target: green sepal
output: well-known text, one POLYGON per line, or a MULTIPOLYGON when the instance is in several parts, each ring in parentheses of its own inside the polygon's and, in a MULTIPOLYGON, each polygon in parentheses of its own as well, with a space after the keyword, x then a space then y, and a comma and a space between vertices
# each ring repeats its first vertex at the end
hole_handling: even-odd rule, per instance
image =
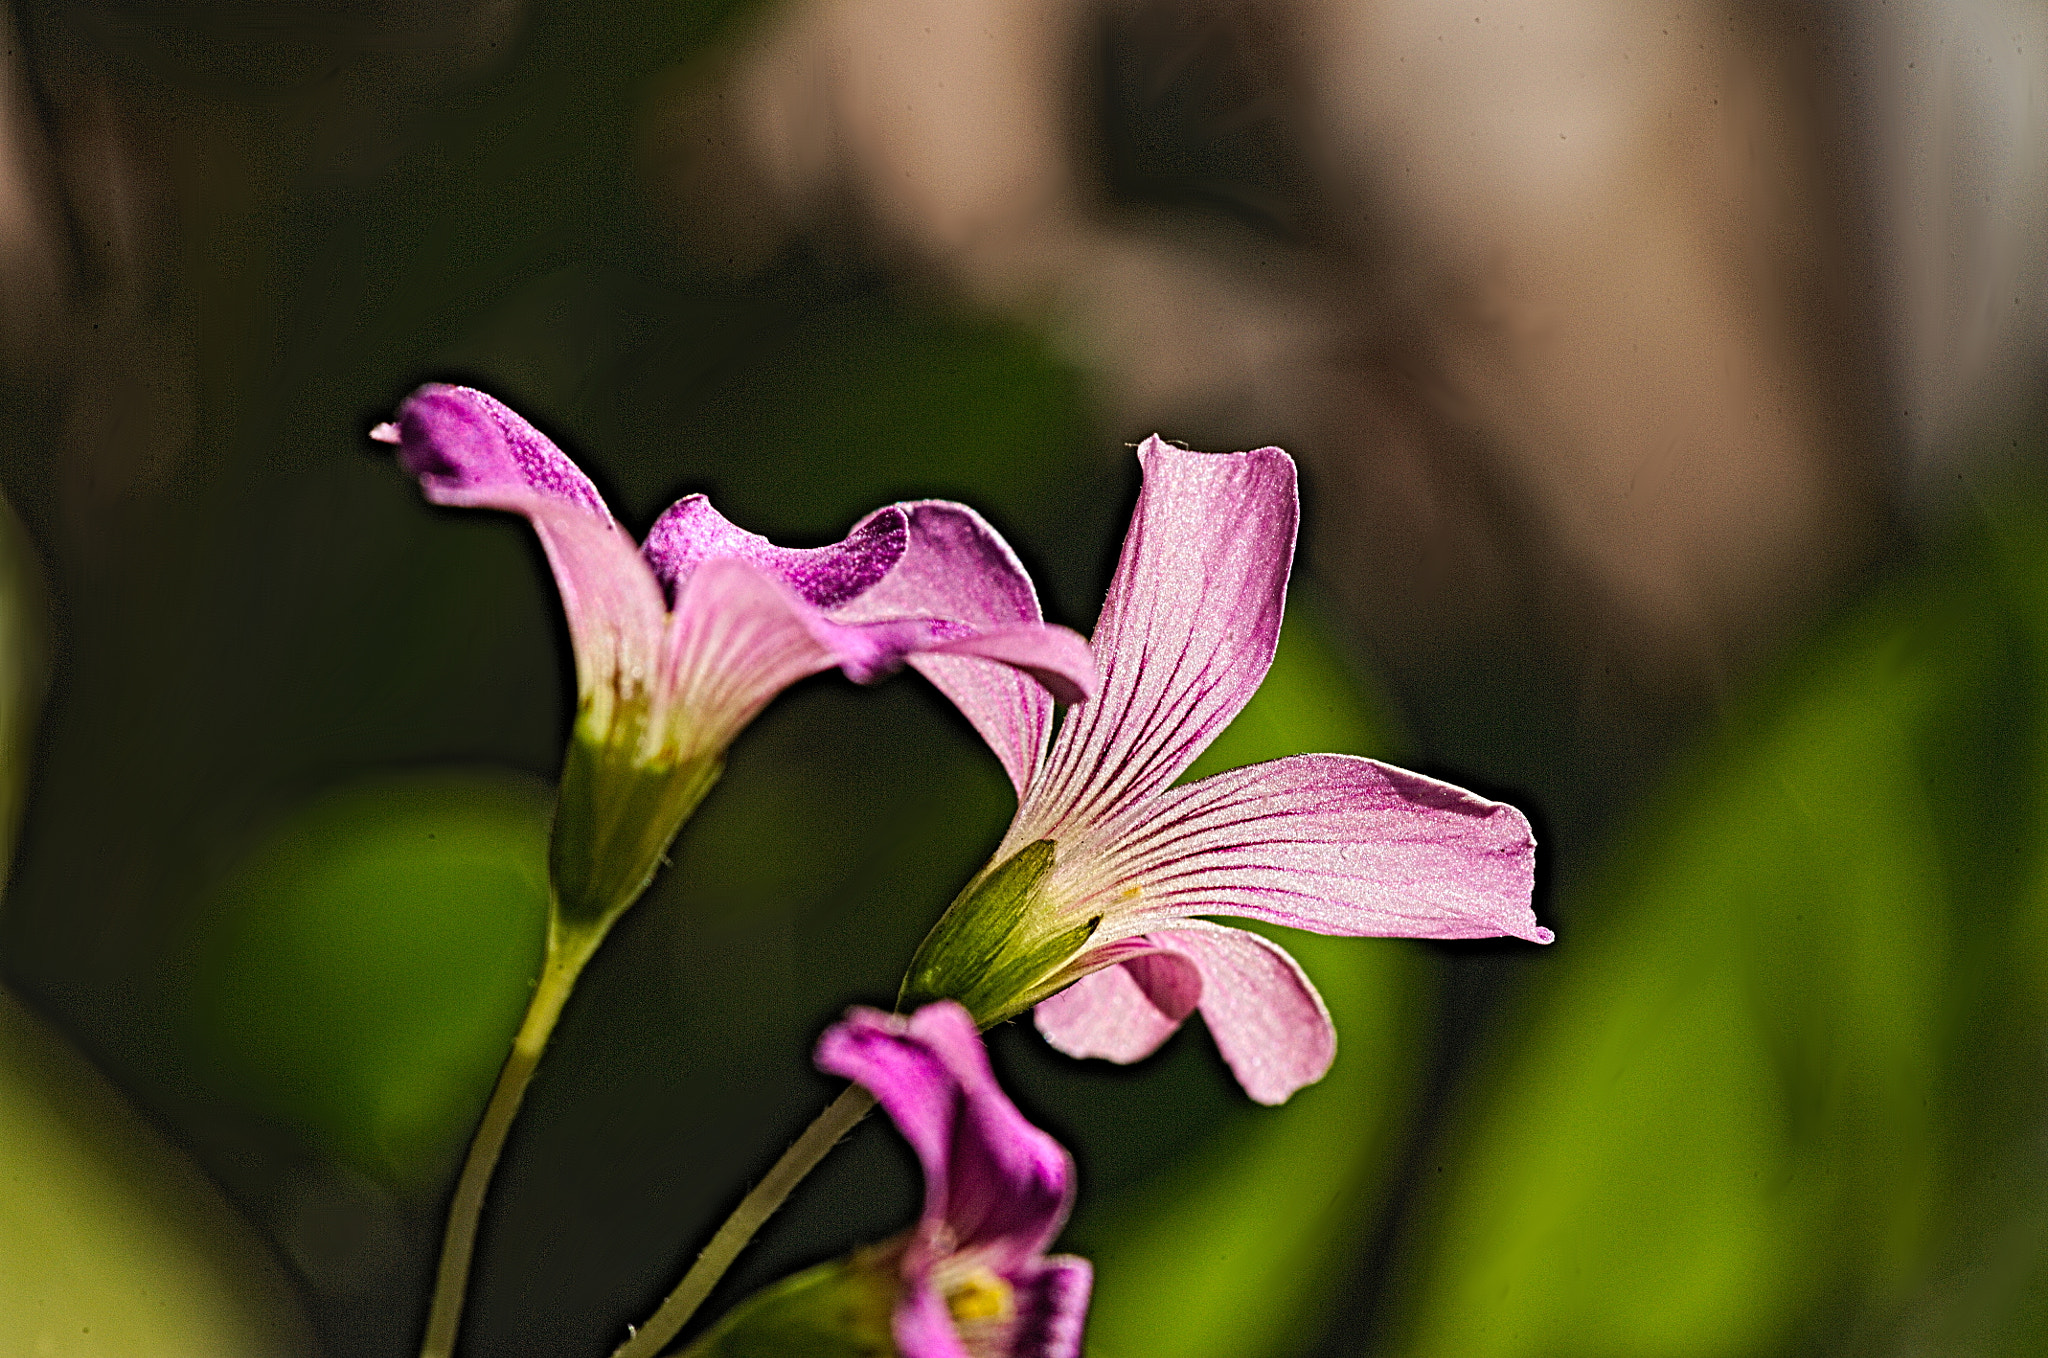
POLYGON ((1055 841, 1038 839, 971 881, 939 920, 913 957, 898 999, 903 1012, 940 999, 955 999, 969 1009, 978 1025, 985 1028, 1016 1014, 1029 1003, 1035 986, 1079 949, 1099 926, 1099 916, 1047 938, 1030 938, 1027 926, 1040 889, 1055 864, 1055 841))
POLYGON ((669 762, 638 759, 637 741, 596 740, 580 722, 568 749, 559 790, 549 860, 557 912, 564 924, 581 929, 604 928, 645 891, 674 837, 722 774, 723 758, 710 754, 669 762))
POLYGON ((874 1358, 896 1358, 891 1322, 902 1288, 898 1267, 902 1246, 898 1243, 867 1248, 786 1278, 745 1300, 680 1355, 684 1358, 874 1358))

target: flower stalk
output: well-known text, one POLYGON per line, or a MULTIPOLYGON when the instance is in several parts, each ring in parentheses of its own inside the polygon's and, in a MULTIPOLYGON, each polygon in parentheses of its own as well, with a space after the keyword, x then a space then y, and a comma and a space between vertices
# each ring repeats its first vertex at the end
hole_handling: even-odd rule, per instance
POLYGON ((610 921, 595 929, 563 925, 559 910, 551 918, 545 961, 533 994, 471 1142, 448 1213, 420 1358, 451 1358, 463 1310, 476 1237, 487 1190, 512 1125, 543 1052, 581 972, 609 928, 610 921))
POLYGON ((875 1107, 876 1097, 860 1084, 850 1085, 833 1101, 777 1161, 768 1173, 741 1201, 655 1313, 613 1352, 612 1358, 654 1358, 689 1321, 744 1248, 807 1175, 875 1107))

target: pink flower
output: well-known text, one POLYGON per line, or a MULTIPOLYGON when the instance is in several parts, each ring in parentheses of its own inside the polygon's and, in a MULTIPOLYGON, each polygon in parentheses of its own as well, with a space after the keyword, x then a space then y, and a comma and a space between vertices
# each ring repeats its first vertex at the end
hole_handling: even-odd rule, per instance
POLYGON ((553 860, 558 896, 569 915, 600 918, 624 908, 644 887, 674 833, 718 775, 726 747, 771 698, 797 679, 836 665, 857 682, 869 682, 906 662, 921 670, 979 723, 983 714, 1083 701, 1095 685, 1092 659, 1078 635, 1043 623, 1033 586, 1007 545, 972 509, 943 501, 907 502, 874 511, 837 544, 808 550, 780 548, 727 522, 700 494, 681 499, 658 519, 641 547, 615 522, 591 481, 547 438, 493 397, 468 388, 431 384, 418 389, 372 437, 398 445, 401 462, 436 504, 512 511, 527 518, 540 538, 561 594, 575 654, 580 702, 558 808, 553 860))
POLYGON ((1531 910, 1534 844, 1527 820, 1514 808, 1369 759, 1338 755, 1297 755, 1174 787, 1174 782, 1256 691, 1274 657, 1299 516, 1294 463, 1278 448, 1215 456, 1176 449, 1152 437, 1138 450, 1145 481, 1091 645, 1102 677, 1099 696, 1069 714, 1048 747, 1049 699, 1023 690, 1001 721, 986 713, 982 728, 1018 790, 1020 807, 989 869, 971 883, 921 947, 905 983, 905 1002, 957 997, 987 1026, 1035 1004, 1038 1029, 1062 1052, 1129 1063, 1152 1053, 1192 1012, 1201 1011, 1222 1054, 1251 1098, 1276 1104, 1327 1072, 1336 1034, 1320 996, 1287 952, 1258 935, 1198 918, 1230 915, 1328 934, 1450 939, 1508 935, 1549 943, 1531 910))
POLYGON ((1086 1260, 1043 1253, 1062 1227, 1075 1197, 1072 1162, 1054 1138, 1027 1122, 996 1083, 970 1015, 955 1003, 935 1003, 906 1018, 857 1007, 820 1039, 815 1060, 821 1069, 865 1085, 913 1147, 925 1171, 925 1204, 918 1223, 901 1242, 891 1329, 900 1358, 1078 1358, 1092 1279, 1086 1260))

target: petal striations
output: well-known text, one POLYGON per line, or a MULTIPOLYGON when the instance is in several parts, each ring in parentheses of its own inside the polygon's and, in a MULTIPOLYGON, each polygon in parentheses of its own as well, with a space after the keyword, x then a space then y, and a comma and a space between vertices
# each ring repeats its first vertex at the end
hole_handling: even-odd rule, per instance
POLYGON ((1091 644, 1101 671, 1101 693, 1063 726, 1021 818, 1023 838, 1061 838, 1064 829, 1108 816, 1168 786, 1244 706, 1265 676, 1277 642, 1299 515, 1294 464, 1279 448, 1231 454, 1200 454, 1174 448, 1154 436, 1138 450, 1145 480, 1091 644))
POLYGON ((1303 755, 1233 770, 1173 790, 1101 829, 1105 875, 1140 888, 1123 918, 1142 921, 1196 915, 1237 915, 1327 934, 1459 939, 1511 935, 1547 944, 1551 932, 1537 925, 1532 908, 1534 838, 1521 812, 1433 779, 1352 755, 1303 755))

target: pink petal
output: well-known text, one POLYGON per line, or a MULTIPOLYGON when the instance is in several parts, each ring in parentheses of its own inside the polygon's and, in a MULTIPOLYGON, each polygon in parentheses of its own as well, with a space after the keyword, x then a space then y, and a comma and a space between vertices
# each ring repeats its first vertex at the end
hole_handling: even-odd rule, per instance
POLYGON ((1046 627, 1031 580, 1005 541, 974 510, 951 502, 925 501, 901 505, 909 520, 909 544, 898 566, 878 586, 833 615, 840 621, 922 616, 955 620, 988 641, 958 643, 946 653, 920 656, 911 662, 958 707, 994 751, 1021 795, 1042 757, 1054 700, 1079 703, 1095 692, 1095 662, 1085 643, 1067 629, 1046 627))
POLYGON ((1066 721, 1021 818, 1030 838, 1062 838, 1066 828, 1098 819, 1168 786, 1239 711, 1261 682, 1271 662, 1280 625, 1299 514, 1293 460, 1276 448, 1215 456, 1171 448, 1154 436, 1139 448, 1145 480, 1092 642, 1101 675, 1101 694, 1066 721))
POLYGON ((1535 840, 1521 812, 1441 782, 1362 758, 1339 755, 1303 755, 1233 770, 1168 792, 1100 829, 1104 877, 1140 888, 1131 906, 1115 911, 1123 920, 1151 921, 1207 914, 1243 916, 1327 934, 1455 939, 1510 935, 1548 944, 1552 933, 1536 924, 1531 907, 1535 840))
POLYGON ((819 609, 832 609, 855 599, 886 577, 903 557, 908 539, 907 517, 901 508, 890 505, 867 516, 839 543, 813 549, 782 548, 759 535, 741 529, 719 514, 704 495, 691 495, 670 506, 650 529, 642 550, 653 572, 671 594, 705 561, 726 557, 745 561, 789 586, 802 600, 819 609))
POLYGON ((1092 1267, 1087 1260, 1072 1256, 1050 1256, 1023 1274, 1011 1275, 1016 1313, 1010 1328, 1008 1358, 1080 1358, 1092 1283, 1092 1267))
POLYGON ((1093 974, 1036 1008, 1036 1023, 1052 1045, 1068 1054, 1128 1061, 1147 1055, 1185 1018, 1186 977, 1193 975, 1198 1007, 1222 1056, 1251 1099, 1276 1105, 1325 1074, 1335 1055, 1335 1031, 1322 1000, 1297 964, 1283 949, 1250 932, 1191 920, 1180 927, 1144 935, 1142 940, 1152 951, 1093 974), (1171 1004, 1160 1004, 1161 987, 1151 978, 1170 958, 1173 969, 1171 1004), (1086 987, 1094 994, 1079 1003, 1061 1003, 1086 987), (1120 996, 1113 1002, 1099 998, 1106 993, 1120 996))
POLYGON ((1335 1028, 1318 993, 1292 957, 1281 947, 1247 931, 1191 921, 1183 927, 1147 936, 1156 943, 1191 959, 1203 974, 1203 990, 1199 1008, 1221 1055, 1252 1100, 1269 1105, 1282 1103, 1295 1091, 1322 1078, 1335 1058, 1335 1028))
POLYGON ((580 689, 586 696, 649 680, 665 611, 660 589, 627 534, 613 520, 592 483, 548 438, 492 396, 467 388, 428 383, 405 400, 393 425, 379 426, 378 437, 398 444, 400 462, 418 478, 426 498, 443 505, 497 509, 520 514, 530 520, 550 561, 570 627, 580 689))
POLYGON ((1011 1312, 1007 1317, 956 1322, 939 1287, 926 1277, 908 1286, 893 1315, 892 1329, 899 1358, 1080 1358, 1092 1283, 1092 1265, 1075 1256, 1051 1256, 1004 1271, 1003 1281, 1011 1287, 1011 1312))
POLYGON ((921 1279, 910 1286, 896 1307, 892 1320, 892 1332, 899 1358, 975 1358, 961 1341, 945 1299, 929 1281, 921 1279))
POLYGON ((914 1284, 947 1253, 974 1251, 988 1267, 1002 1273, 1036 1259, 1057 1233, 1071 1206, 1074 1190, 1071 1163, 1057 1141, 1025 1120, 996 1083, 972 1021, 958 1004, 944 1002, 926 1006, 909 1019, 857 1007, 820 1039, 815 1061, 821 1069, 861 1083, 873 1093, 917 1153, 926 1175, 926 1207, 905 1265, 906 1279, 914 1284))
POLYGON ((784 584, 742 560, 721 559, 707 562, 684 581, 669 626, 665 659, 674 720, 682 724, 675 734, 699 750, 722 751, 774 696, 797 680, 841 662, 842 638, 784 584))
MULTIPOLYGON (((1034 1022, 1048 1043, 1069 1057, 1106 1059, 1123 1065, 1151 1056, 1196 1007, 1202 992, 1202 976, 1193 961, 1179 954, 1151 948, 1123 963, 1096 970, 1035 1007, 1034 1022)), ((1143 937, 1123 942, 1150 944, 1143 937)))

